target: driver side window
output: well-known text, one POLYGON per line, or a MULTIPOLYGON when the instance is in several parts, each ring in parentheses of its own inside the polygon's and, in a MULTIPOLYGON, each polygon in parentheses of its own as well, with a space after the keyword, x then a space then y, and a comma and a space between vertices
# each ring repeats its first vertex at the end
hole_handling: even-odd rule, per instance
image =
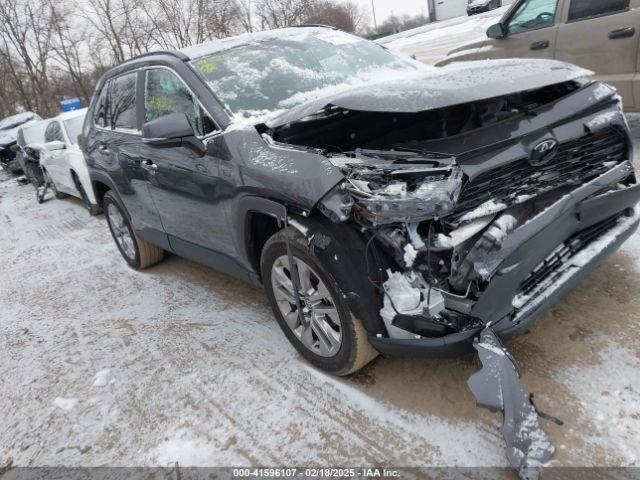
POLYGON ((554 26, 558 0, 527 0, 519 7, 508 23, 508 30, 509 34, 515 34, 554 26))
POLYGON ((145 100, 145 123, 172 113, 185 113, 197 136, 205 136, 217 130, 216 125, 179 77, 169 70, 163 69, 152 69, 146 71, 145 100))

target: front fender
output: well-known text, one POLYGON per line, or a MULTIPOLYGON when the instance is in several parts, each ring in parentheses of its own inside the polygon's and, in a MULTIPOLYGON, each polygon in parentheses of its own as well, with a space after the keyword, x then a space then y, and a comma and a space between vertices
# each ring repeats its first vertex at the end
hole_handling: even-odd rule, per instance
POLYGON ((376 263, 376 259, 369 253, 369 261, 371 272, 367 272, 365 257, 366 244, 364 238, 355 228, 342 224, 335 224, 321 217, 312 217, 308 218, 296 217, 295 221, 306 229, 305 235, 309 241, 310 249, 322 264, 326 271, 338 285, 351 311, 363 324, 369 335, 374 337, 378 335, 386 336, 387 332, 380 316, 380 310, 382 306, 382 295, 368 279, 369 273, 373 281, 379 281, 379 274, 385 270, 376 263))

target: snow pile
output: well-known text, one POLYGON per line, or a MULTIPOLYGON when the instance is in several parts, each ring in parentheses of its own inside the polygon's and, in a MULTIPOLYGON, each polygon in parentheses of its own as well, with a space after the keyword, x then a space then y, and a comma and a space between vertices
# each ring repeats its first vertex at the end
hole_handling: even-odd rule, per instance
POLYGON ((69 411, 73 409, 76 405, 78 403, 78 399, 72 398, 56 397, 53 402, 54 406, 55 406, 65 411, 69 411))
POLYGON ((98 372, 97 372, 94 378, 93 386, 96 387, 101 387, 106 386, 109 381, 110 370, 108 369, 104 369, 98 372))

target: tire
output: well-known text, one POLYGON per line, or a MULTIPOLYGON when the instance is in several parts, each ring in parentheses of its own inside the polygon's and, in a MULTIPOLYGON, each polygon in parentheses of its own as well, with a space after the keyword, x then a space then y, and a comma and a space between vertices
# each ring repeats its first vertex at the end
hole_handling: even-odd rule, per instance
MULTIPOLYGON (((368 342, 368 335, 361 321, 355 317, 350 310, 340 287, 309 248, 307 239, 296 229, 288 228, 273 235, 266 243, 263 249, 261 259, 261 272, 264 286, 275 316, 286 337, 304 358, 317 368, 338 376, 346 376, 358 371, 379 355, 368 342), (281 308, 284 303, 286 311, 289 303, 292 315, 287 315, 289 321, 295 323, 298 316, 294 311, 296 307, 286 300, 282 300, 283 289, 274 286, 274 276, 276 284, 281 276, 278 271, 283 272, 287 275, 286 265, 288 264, 285 234, 289 234, 291 251, 296 263, 311 271, 312 285, 310 291, 317 290, 312 296, 318 296, 321 289, 320 282, 327 288, 323 291, 328 293, 317 307, 308 307, 306 311, 311 310, 310 316, 323 315, 316 313, 315 308, 332 310, 332 318, 339 317, 339 325, 334 323, 331 335, 335 335, 338 328, 340 332, 340 342, 333 352, 321 352, 306 345, 302 338, 310 338, 320 346, 323 344, 318 333, 305 334, 308 330, 301 324, 295 329, 289 325, 281 308), (285 268, 278 267, 284 264, 285 268)), ((325 326, 332 321, 327 313, 322 321, 325 326)), ((286 280, 290 280, 290 273, 286 280)))
POLYGON ((103 207, 112 236, 122 256, 131 267, 137 270, 142 270, 158 263, 164 258, 164 250, 140 238, 132 227, 128 215, 113 192, 110 191, 105 194, 103 202, 103 207), (128 233, 129 238, 125 238, 128 233))
POLYGON ((59 192, 55 185, 55 184, 49 175, 47 171, 43 169, 43 171, 45 178, 45 182, 48 181, 50 185, 50 187, 56 199, 63 199, 69 196, 69 195, 65 193, 59 192))
POLYGON ((44 184, 40 167, 30 162, 26 162, 24 171, 27 177, 32 185, 36 190, 43 186, 44 184))
POLYGON ((101 210, 99 206, 91 203, 82 184, 76 174, 72 171, 72 175, 76 188, 80 194, 83 204, 90 214, 92 216, 99 214, 101 210))

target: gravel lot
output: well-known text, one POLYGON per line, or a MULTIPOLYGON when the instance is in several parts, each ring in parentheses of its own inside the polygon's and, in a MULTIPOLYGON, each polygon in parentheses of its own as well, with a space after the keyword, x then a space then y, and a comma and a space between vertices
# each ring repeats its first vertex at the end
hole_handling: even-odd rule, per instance
MULTIPOLYGON (((448 360, 408 359, 380 359, 350 379, 335 379, 310 367, 289 345, 271 314, 262 291, 176 256, 141 274, 128 268, 113 243, 103 216, 91 218, 76 199, 52 200, 38 207, 33 190, 0 173, 0 462, 12 459, 14 465, 120 466, 165 465, 278 465, 507 466, 499 428, 502 417, 476 408, 465 380, 481 366, 476 357, 448 360)), ((563 427, 542 421, 557 449, 554 466, 640 466, 640 328, 640 236, 635 234, 615 256, 536 324, 532 332, 508 345, 521 366, 525 386, 536 394, 538 407, 566 421, 563 427)), ((631 116, 634 131, 640 139, 640 117, 631 116)))

